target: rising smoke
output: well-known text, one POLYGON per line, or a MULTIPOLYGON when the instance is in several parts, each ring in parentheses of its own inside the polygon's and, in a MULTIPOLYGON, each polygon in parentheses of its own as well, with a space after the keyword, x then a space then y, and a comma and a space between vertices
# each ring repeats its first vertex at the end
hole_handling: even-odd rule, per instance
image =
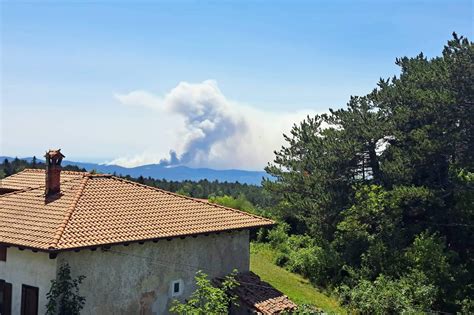
MULTIPOLYGON (((242 105, 228 100, 219 89, 216 82, 212 80, 207 80, 196 84, 181 82, 162 98, 144 91, 133 91, 127 94, 115 95, 121 103, 132 106, 142 106, 152 108, 159 111, 160 115, 178 115, 184 122, 181 132, 180 143, 170 151, 169 157, 158 159, 162 165, 186 165, 198 167, 228 168, 232 167, 252 169, 262 169, 273 157, 273 151, 279 148, 283 142, 282 133, 289 131, 293 123, 300 121, 308 114, 314 114, 310 111, 290 113, 263 112, 254 108, 242 105)), ((120 164, 131 167, 125 162, 121 159, 120 164)), ((133 165, 140 160, 135 157, 133 165)))
POLYGON ((191 84, 183 82, 173 89, 164 99, 164 106, 169 111, 180 115, 185 118, 185 124, 187 131, 184 139, 184 143, 183 153, 179 157, 171 155, 169 161, 171 164, 201 164, 209 159, 212 150, 214 145, 225 140, 239 132, 246 133, 247 127, 243 118, 237 113, 233 112, 228 100, 224 96, 218 88, 215 81, 205 81, 200 84, 191 84))

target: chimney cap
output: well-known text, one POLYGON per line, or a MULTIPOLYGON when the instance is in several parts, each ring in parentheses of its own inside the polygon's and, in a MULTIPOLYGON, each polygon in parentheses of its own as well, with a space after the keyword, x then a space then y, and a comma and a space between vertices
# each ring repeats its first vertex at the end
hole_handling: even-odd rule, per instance
POLYGON ((59 158, 61 159, 65 157, 60 151, 61 149, 51 149, 47 151, 45 155, 45 158, 59 158))

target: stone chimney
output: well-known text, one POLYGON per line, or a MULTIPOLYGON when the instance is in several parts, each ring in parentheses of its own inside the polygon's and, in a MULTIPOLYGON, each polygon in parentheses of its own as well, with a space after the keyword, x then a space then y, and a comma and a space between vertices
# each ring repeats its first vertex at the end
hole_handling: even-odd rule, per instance
POLYGON ((65 156, 61 154, 60 149, 55 150, 51 150, 47 151, 45 155, 46 163, 45 189, 45 194, 46 196, 55 194, 60 192, 60 186, 61 164, 62 160, 65 156))

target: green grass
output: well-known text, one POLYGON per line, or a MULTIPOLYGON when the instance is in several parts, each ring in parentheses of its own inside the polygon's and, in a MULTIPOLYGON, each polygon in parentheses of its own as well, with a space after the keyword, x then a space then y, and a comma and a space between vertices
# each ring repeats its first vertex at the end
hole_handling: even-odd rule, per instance
POLYGON ((307 304, 315 306, 323 310, 328 313, 347 314, 347 311, 340 306, 337 300, 322 293, 316 288, 312 286, 308 280, 296 274, 290 272, 274 264, 275 252, 270 248, 262 244, 251 244, 250 270, 259 275, 262 280, 267 282, 285 294, 293 301, 298 304, 307 304))

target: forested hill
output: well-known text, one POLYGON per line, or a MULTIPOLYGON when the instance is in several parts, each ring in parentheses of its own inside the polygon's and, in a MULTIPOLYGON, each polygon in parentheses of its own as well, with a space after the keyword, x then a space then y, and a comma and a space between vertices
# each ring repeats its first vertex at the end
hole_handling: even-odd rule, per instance
MULTIPOLYGON (((197 181, 186 180, 182 181, 172 181, 164 179, 155 179, 151 177, 142 177, 144 176, 132 177, 127 175, 121 177, 147 185, 163 189, 169 191, 196 198, 205 199, 225 196, 231 198, 235 203, 246 204, 250 201, 252 209, 254 205, 260 207, 269 207, 273 205, 273 197, 260 186, 243 183, 233 182, 221 182, 216 180, 212 181, 206 179, 202 179, 197 181)), ((26 168, 45 168, 45 164, 40 161, 29 159, 6 159, 4 158, 0 160, 0 178, 14 174, 26 168)), ((65 165, 62 169, 72 171, 86 171, 86 168, 81 168, 75 165, 65 165)))
MULTIPOLYGON (((186 180, 195 181, 204 180, 224 182, 236 182, 256 185, 260 185, 263 178, 271 177, 264 171, 252 171, 231 169, 229 170, 218 170, 207 168, 192 168, 184 166, 173 166, 171 167, 160 164, 152 164, 128 168, 116 165, 111 165, 92 163, 77 162, 64 160, 63 165, 75 166, 88 171, 96 171, 100 173, 114 174, 122 176, 130 176, 136 178, 140 176, 158 179, 164 179, 170 181, 182 181, 186 180)), ((11 157, 3 156, 0 161, 7 159, 11 162, 15 159, 11 157)), ((33 158, 31 157, 21 159, 31 162, 33 158)), ((39 164, 43 160, 36 159, 39 164)))

